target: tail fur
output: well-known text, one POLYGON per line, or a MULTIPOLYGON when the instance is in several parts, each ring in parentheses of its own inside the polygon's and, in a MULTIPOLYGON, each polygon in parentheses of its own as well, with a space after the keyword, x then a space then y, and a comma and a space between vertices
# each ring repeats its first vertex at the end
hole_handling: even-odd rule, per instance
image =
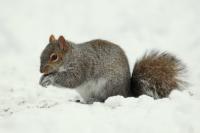
POLYGON ((131 82, 131 91, 133 95, 133 96, 137 97, 143 94, 145 94, 154 97, 155 99, 160 98, 167 97, 170 93, 171 91, 175 89, 179 89, 183 88, 183 87, 186 82, 182 79, 183 75, 185 72, 185 65, 178 59, 173 55, 167 52, 151 51, 145 54, 142 58, 137 61, 136 62, 133 70, 131 82))

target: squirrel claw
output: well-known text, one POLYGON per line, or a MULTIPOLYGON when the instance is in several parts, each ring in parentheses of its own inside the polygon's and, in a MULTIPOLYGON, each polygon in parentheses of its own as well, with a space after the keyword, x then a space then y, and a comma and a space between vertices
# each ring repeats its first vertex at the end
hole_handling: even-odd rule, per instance
POLYGON ((40 80, 39 84, 43 87, 45 87, 45 88, 51 84, 51 80, 50 80, 49 76, 45 76, 43 75, 40 80))
POLYGON ((44 81, 46 82, 42 82, 41 85, 46 88, 48 87, 46 86, 48 86, 52 83, 49 81, 44 81))

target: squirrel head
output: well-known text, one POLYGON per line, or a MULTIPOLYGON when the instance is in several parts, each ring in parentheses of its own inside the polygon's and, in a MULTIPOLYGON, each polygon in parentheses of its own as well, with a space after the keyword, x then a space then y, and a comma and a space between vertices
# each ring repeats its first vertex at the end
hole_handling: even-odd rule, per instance
POLYGON ((65 54, 70 51, 71 47, 68 41, 67 42, 63 36, 60 36, 57 41, 54 36, 55 35, 51 35, 49 38, 49 43, 45 48, 42 53, 40 57, 41 64, 40 65, 40 72, 46 75, 52 73, 53 73, 59 70, 59 69, 63 64, 63 59, 65 54))

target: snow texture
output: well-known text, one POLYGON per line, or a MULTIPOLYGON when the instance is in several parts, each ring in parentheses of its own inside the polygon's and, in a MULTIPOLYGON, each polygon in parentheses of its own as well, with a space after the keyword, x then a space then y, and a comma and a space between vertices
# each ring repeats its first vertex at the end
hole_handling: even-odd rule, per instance
POLYGON ((112 0, 30 0, 0 0, 0 57, 1 57, 0 70, 0 133, 24 133, 28 132, 33 133, 102 133, 171 133, 200 133, 200 81, 199 83, 200 75, 200 13, 200 0, 112 0), (120 96, 111 97, 103 103, 96 102, 91 105, 80 104, 73 102, 79 96, 74 90, 66 89, 59 89, 54 87, 42 88, 38 83, 41 75, 39 72, 40 61, 39 60, 40 54, 48 42, 49 35, 53 33, 57 36, 62 34, 68 39, 75 42, 82 42, 97 38, 100 38, 112 41, 120 45, 126 51, 132 70, 135 60, 142 56, 146 50, 155 49, 165 50, 175 54, 183 60, 188 67, 188 71, 187 80, 189 84, 184 91, 173 91, 168 98, 156 100, 144 95, 137 98, 124 98, 120 96))

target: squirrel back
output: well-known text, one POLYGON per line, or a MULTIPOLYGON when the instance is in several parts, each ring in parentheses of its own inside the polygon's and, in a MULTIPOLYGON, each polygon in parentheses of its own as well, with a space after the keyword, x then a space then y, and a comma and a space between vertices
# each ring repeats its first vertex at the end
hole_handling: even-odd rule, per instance
POLYGON ((142 58, 137 61, 136 62, 133 70, 131 82, 131 91, 133 96, 137 97, 143 94, 145 94, 154 97, 155 99, 160 98, 167 97, 173 89, 181 89, 186 82, 182 80, 183 75, 185 72, 185 65, 177 58, 173 55, 169 53, 165 52, 154 51, 150 51, 145 54, 142 58))

